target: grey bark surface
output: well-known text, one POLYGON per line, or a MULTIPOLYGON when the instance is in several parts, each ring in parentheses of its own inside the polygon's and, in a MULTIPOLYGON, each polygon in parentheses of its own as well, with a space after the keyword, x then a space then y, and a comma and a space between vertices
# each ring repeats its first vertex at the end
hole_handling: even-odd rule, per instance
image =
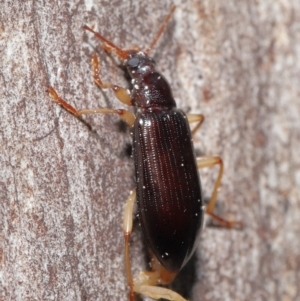
MULTIPOLYGON (((127 83, 122 72, 101 48, 101 44, 90 34, 83 31, 82 26, 88 24, 121 47, 149 44, 173 2, 169 1, 4 1, 0 3, 0 273, 0 300, 75 300, 127 300, 127 290, 124 270, 122 221, 123 207, 130 190, 134 185, 132 161, 126 154, 130 139, 129 130, 125 130, 117 116, 87 116, 84 123, 63 110, 50 99, 45 90, 48 85, 54 86, 62 97, 78 108, 91 107, 123 108, 110 91, 102 91, 94 85, 91 77, 90 58, 95 50, 100 55, 103 79, 126 87, 127 83)), ((178 1, 174 18, 153 52, 158 68, 169 80, 179 107, 188 112, 203 113, 207 119, 194 139, 196 151, 206 155, 219 155, 224 159, 225 169, 222 188, 219 193, 217 211, 222 216, 243 221, 246 227, 241 231, 210 227, 204 229, 194 258, 174 283, 174 289, 193 301, 254 300, 300 300, 300 195, 300 99, 300 4, 299 0, 283 1, 259 0, 253 3, 243 0, 237 1, 178 1)), ((134 275, 146 266, 145 253, 139 228, 136 223, 132 240, 132 262, 134 275)), ((200 171, 205 197, 210 197, 217 169, 200 171)))

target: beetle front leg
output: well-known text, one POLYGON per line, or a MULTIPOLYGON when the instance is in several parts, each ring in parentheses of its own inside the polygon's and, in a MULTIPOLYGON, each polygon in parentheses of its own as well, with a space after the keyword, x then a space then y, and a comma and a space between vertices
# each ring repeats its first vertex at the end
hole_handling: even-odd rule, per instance
POLYGON ((92 69, 93 73, 94 81, 100 88, 105 89, 112 89, 115 95, 118 99, 121 102, 127 105, 131 106, 133 105, 129 90, 116 85, 109 83, 103 83, 100 77, 100 70, 101 70, 99 62, 99 58, 97 54, 95 53, 92 59, 92 69))
POLYGON ((217 198, 218 191, 219 187, 220 189, 223 172, 224 167, 223 166, 223 161, 221 157, 199 157, 201 158, 197 158, 197 164, 198 168, 203 168, 210 167, 216 164, 220 166, 219 173, 216 181, 215 184, 212 195, 208 204, 206 208, 206 213, 210 215, 216 220, 226 227, 230 228, 237 227, 242 227, 242 223, 241 222, 231 221, 226 220, 213 213, 213 211, 215 207, 217 198))
MULTIPOLYGON (((81 115, 94 114, 117 114, 131 127, 134 123, 135 119, 135 115, 131 112, 127 110, 121 109, 95 108, 97 109, 84 109, 78 110, 58 95, 53 87, 49 86, 47 90, 49 94, 54 101, 60 105, 65 109, 77 117, 81 117, 81 115)), ((100 68, 99 59, 97 55, 98 54, 94 54, 92 61, 92 69, 93 73, 94 81, 100 88, 104 89, 108 89, 108 88, 112 89, 115 95, 119 101, 127 105, 131 106, 133 105, 130 93, 127 89, 121 87, 110 83, 105 83, 101 81, 99 73, 100 73, 100 68)))

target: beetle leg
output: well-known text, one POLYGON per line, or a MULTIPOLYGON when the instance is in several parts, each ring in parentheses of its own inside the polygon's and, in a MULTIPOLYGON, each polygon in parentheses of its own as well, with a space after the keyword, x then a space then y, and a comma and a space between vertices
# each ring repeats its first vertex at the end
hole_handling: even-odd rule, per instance
POLYGON ((200 127, 202 124, 205 118, 204 115, 200 114, 187 114, 188 122, 190 123, 197 122, 197 124, 193 130, 191 131, 192 137, 200 127))
POLYGON ((185 299, 177 293, 169 289, 163 287, 157 286, 155 286, 156 282, 157 282, 156 275, 152 275, 149 273, 157 273, 155 272, 141 272, 138 277, 136 281, 135 279, 134 286, 134 291, 137 293, 150 297, 154 299, 164 299, 172 301, 188 301, 185 299))
POLYGON ((127 280, 128 285, 130 289, 130 301, 134 301, 133 283, 131 270, 130 255, 129 249, 131 233, 132 233, 133 215, 134 206, 136 199, 136 189, 134 189, 130 194, 125 205, 124 215, 123 222, 123 227, 125 242, 125 265, 127 280))
POLYGON ((130 254, 129 249, 130 243, 130 239, 132 231, 133 217, 134 205, 136 201, 136 188, 130 194, 127 200, 124 210, 124 214, 123 227, 125 242, 125 265, 127 280, 128 285, 130 289, 129 299, 132 301, 134 300, 134 293, 138 293, 156 299, 162 298, 173 301, 187 301, 178 294, 166 288, 156 286, 156 284, 161 283, 168 283, 172 281, 177 274, 170 273, 164 269, 156 258, 153 259, 152 264, 153 271, 140 272, 137 278, 133 280, 131 270, 130 254))
POLYGON ((135 116, 132 112, 122 109, 111 109, 105 108, 85 109, 77 110, 77 109, 68 103, 62 98, 58 95, 56 91, 52 87, 48 87, 47 92, 48 90, 49 94, 54 101, 60 105, 65 109, 77 117, 80 117, 81 115, 94 114, 110 114, 112 113, 117 114, 130 126, 132 126, 135 120, 135 116))
POLYGON ((213 211, 215 207, 218 191, 221 185, 221 181, 223 173, 223 162, 222 158, 218 157, 199 157, 201 158, 197 158, 197 164, 198 168, 201 168, 210 167, 217 164, 220 166, 219 173, 216 181, 215 184, 212 195, 208 204, 206 208, 206 213, 210 215, 216 220, 226 227, 230 228, 237 227, 241 227, 242 223, 241 222, 231 221, 226 220, 214 214, 213 211))
POLYGON ((99 62, 99 58, 97 54, 95 53, 92 59, 92 69, 93 73, 94 81, 100 88, 105 89, 112 89, 115 95, 118 99, 121 102, 127 105, 131 106, 133 105, 129 90, 116 85, 109 83, 103 83, 100 77, 100 70, 101 70, 99 62))
POLYGON ((177 273, 171 273, 164 268, 152 253, 153 258, 151 263, 152 271, 144 271, 139 273, 138 277, 134 279, 134 292, 150 297, 154 299, 159 299, 161 298, 173 301, 187 301, 177 293, 169 289, 162 287, 156 285, 159 284, 167 284, 173 281, 177 273))
POLYGON ((138 277, 134 279, 134 292, 156 299, 160 299, 161 298, 173 301, 187 301, 177 293, 169 289, 162 287, 156 285, 159 284, 168 284, 172 282, 177 274, 177 272, 173 273, 168 271, 163 267, 154 254, 152 254, 151 267, 153 271, 144 271, 139 273, 138 277))

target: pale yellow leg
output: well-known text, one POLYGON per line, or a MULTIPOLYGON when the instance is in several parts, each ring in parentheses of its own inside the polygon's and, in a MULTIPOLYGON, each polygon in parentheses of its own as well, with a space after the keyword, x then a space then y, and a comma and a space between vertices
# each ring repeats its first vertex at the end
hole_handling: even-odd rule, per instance
POLYGON ((127 280, 128 285, 130 289, 129 298, 130 301, 134 301, 134 293, 141 294, 150 297, 154 299, 158 299, 162 298, 173 301, 187 301, 185 299, 175 292, 163 287, 156 286, 158 283, 171 282, 174 278, 176 274, 170 273, 163 268, 157 259, 153 259, 152 263, 152 267, 155 271, 150 271, 140 272, 137 278, 133 280, 131 270, 130 254, 129 250, 131 233, 132 233, 133 216, 134 206, 136 199, 136 190, 133 190, 127 200, 124 210, 124 214, 123 227, 125 242, 125 265, 127 280))
POLYGON ((177 293, 169 289, 163 287, 152 285, 144 284, 136 285, 136 283, 134 283, 134 291, 137 293, 150 297, 154 299, 161 299, 161 298, 172 301, 188 301, 185 299, 177 293))
POLYGON ((134 292, 150 297, 154 299, 159 299, 161 298, 172 301, 187 301, 187 300, 177 293, 171 290, 157 285, 160 281, 161 275, 158 271, 152 271, 150 272, 140 272, 140 273, 137 278, 134 279, 134 292))
POLYGON ((220 166, 220 167, 217 179, 215 183, 215 184, 212 195, 208 204, 206 208, 206 213, 210 215, 215 219, 226 227, 230 228, 238 226, 239 227, 243 226, 241 222, 232 221, 228 221, 214 214, 213 211, 215 207, 217 198, 218 190, 220 187, 224 168, 222 159, 219 157, 200 157, 198 158, 197 159, 197 165, 199 169, 202 168, 210 167, 216 164, 220 166))
POLYGON ((134 206, 136 199, 136 189, 134 189, 130 194, 125 205, 124 212, 123 223, 123 227, 125 242, 125 267, 127 279, 127 282, 130 289, 129 299, 132 301, 134 300, 133 283, 132 275, 131 271, 130 252, 129 248, 130 244, 130 239, 132 231, 133 219, 133 214, 134 206))
MULTIPOLYGON (((57 94, 53 87, 48 87, 47 91, 53 100, 75 116, 80 117, 81 115, 94 114, 117 114, 131 127, 134 123, 135 119, 135 115, 131 112, 127 110, 121 109, 96 108, 94 109, 84 109, 78 110, 67 102, 57 94)), ((99 59, 97 55, 98 54, 94 54, 92 61, 92 67, 93 75, 95 83, 103 89, 111 88, 119 101, 127 105, 132 105, 132 102, 129 90, 110 83, 103 83, 100 78, 100 68, 99 59)))
POLYGON ((135 119, 135 115, 131 112, 123 109, 112 109, 104 108, 88 109, 84 109, 78 110, 74 107, 68 103, 62 98, 58 95, 56 91, 52 87, 48 87, 48 90, 49 94, 54 101, 60 105, 65 109, 77 117, 80 117, 81 115, 94 114, 118 114, 122 120, 123 119, 130 127, 134 124, 135 119))
POLYGON ((97 54, 95 53, 92 59, 92 69, 93 73, 94 81, 100 88, 105 89, 112 89, 115 95, 118 99, 121 102, 127 105, 132 106, 132 101, 129 90, 113 84, 109 83, 104 83, 100 78, 100 69, 99 58, 97 54))
POLYGON ((191 132, 192 136, 193 136, 200 127, 202 124, 205 118, 204 119, 204 115, 200 114, 187 114, 188 122, 191 123, 197 122, 196 126, 195 127, 191 132))

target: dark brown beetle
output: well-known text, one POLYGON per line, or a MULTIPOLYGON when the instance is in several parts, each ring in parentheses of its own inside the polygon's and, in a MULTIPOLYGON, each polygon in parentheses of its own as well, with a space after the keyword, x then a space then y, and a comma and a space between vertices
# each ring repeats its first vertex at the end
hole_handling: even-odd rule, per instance
POLYGON ((197 241, 203 222, 204 211, 212 216, 227 227, 234 227, 237 223, 233 221, 229 222, 213 214, 218 189, 220 185, 223 171, 223 164, 220 157, 204 157, 196 159, 192 141, 192 135, 200 126, 204 119, 203 115, 185 115, 181 110, 177 109, 170 87, 165 78, 156 70, 154 61, 148 55, 162 33, 175 9, 174 5, 152 43, 145 52, 138 50, 123 50, 118 47, 98 33, 86 26, 84 28, 93 33, 103 42, 104 49, 115 52, 122 61, 132 79, 133 88, 131 92, 116 85, 102 82, 99 75, 100 70, 98 56, 94 55, 92 62, 94 81, 102 88, 111 88, 120 102, 136 107, 136 115, 123 109, 89 109, 77 110, 57 95, 52 87, 48 88, 50 96, 59 104, 78 117, 84 114, 103 113, 116 113, 132 127, 133 139, 133 152, 136 180, 136 188, 130 195, 125 207, 124 220, 125 252, 125 261, 128 284, 130 288, 130 301, 134 300, 134 293, 139 293, 157 299, 161 298, 178 301, 186 300, 174 291, 155 285, 170 283, 192 255, 197 245, 197 241), (135 199, 137 203, 137 212, 145 239, 152 257, 151 271, 143 272, 134 280, 132 280, 129 250, 129 241, 132 229, 133 210, 135 199), (198 168, 209 167, 216 164, 221 166, 211 199, 205 209, 202 197, 198 168), (199 122, 191 133, 188 122, 199 122))

